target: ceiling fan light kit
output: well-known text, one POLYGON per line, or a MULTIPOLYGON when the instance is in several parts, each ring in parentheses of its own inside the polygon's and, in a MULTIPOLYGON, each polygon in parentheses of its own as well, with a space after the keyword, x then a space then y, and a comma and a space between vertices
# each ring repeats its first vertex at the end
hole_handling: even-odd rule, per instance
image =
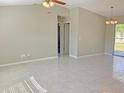
POLYGON ((49 8, 54 6, 54 2, 51 0, 47 0, 42 3, 44 7, 49 8))
POLYGON ((49 8, 53 7, 55 4, 55 3, 63 5, 67 4, 66 3, 58 0, 45 0, 42 4, 44 7, 49 8))

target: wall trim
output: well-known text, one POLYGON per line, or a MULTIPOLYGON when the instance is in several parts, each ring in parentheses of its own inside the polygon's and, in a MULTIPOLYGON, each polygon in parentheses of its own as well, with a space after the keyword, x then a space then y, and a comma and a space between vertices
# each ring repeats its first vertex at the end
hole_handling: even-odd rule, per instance
POLYGON ((80 59, 81 58, 92 57, 93 56, 104 55, 104 53, 93 53, 95 54, 91 54, 82 56, 77 57, 80 59))
POLYGON ((73 55, 68 55, 73 58, 78 59, 78 57, 73 55))
POLYGON ((113 55, 110 53, 106 53, 106 52, 103 54, 111 56, 113 55))
POLYGON ((106 53, 95 53, 93 54, 81 56, 77 56, 69 55, 71 57, 77 59, 89 57, 101 55, 104 55, 106 53))
POLYGON ((51 57, 48 57, 35 59, 23 61, 16 62, 5 64, 1 64, 0 67, 3 67, 10 66, 23 64, 36 62, 39 61, 41 61, 53 59, 57 59, 58 57, 59 56, 55 56, 51 57))
MULTIPOLYGON (((4 67, 9 66, 17 65, 29 63, 33 63, 34 62, 48 60, 53 59, 57 59, 58 57, 59 56, 54 56, 52 57, 48 57, 35 59, 23 61, 16 62, 5 64, 1 64, 0 67, 4 67)), ((94 54, 88 55, 80 56, 68 55, 71 57, 77 59, 88 57, 96 56, 101 55, 108 55, 112 56, 112 54, 108 53, 96 53, 94 54)))

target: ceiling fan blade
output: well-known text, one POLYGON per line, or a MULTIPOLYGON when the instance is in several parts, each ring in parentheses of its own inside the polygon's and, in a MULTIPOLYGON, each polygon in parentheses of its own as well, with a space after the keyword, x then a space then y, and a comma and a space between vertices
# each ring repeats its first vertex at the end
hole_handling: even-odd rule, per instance
POLYGON ((67 3, 57 0, 53 0, 53 2, 64 5, 67 3))

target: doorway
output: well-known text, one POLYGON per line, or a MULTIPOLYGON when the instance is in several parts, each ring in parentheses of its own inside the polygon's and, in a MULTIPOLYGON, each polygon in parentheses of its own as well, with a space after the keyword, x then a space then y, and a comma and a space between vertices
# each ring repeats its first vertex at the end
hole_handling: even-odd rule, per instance
POLYGON ((57 33, 58 37, 58 55, 69 55, 69 35, 70 27, 70 23, 66 21, 66 17, 58 16, 58 35, 57 33))
POLYGON ((124 57, 124 24, 118 24, 116 25, 115 38, 114 51, 114 55, 117 56, 124 57))

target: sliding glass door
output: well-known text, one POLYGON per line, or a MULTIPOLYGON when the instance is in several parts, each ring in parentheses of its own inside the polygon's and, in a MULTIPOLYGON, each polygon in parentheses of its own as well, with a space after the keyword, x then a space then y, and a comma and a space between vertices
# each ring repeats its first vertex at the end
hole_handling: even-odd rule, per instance
POLYGON ((114 51, 114 55, 124 57, 124 24, 117 24, 116 26, 115 39, 114 51))

